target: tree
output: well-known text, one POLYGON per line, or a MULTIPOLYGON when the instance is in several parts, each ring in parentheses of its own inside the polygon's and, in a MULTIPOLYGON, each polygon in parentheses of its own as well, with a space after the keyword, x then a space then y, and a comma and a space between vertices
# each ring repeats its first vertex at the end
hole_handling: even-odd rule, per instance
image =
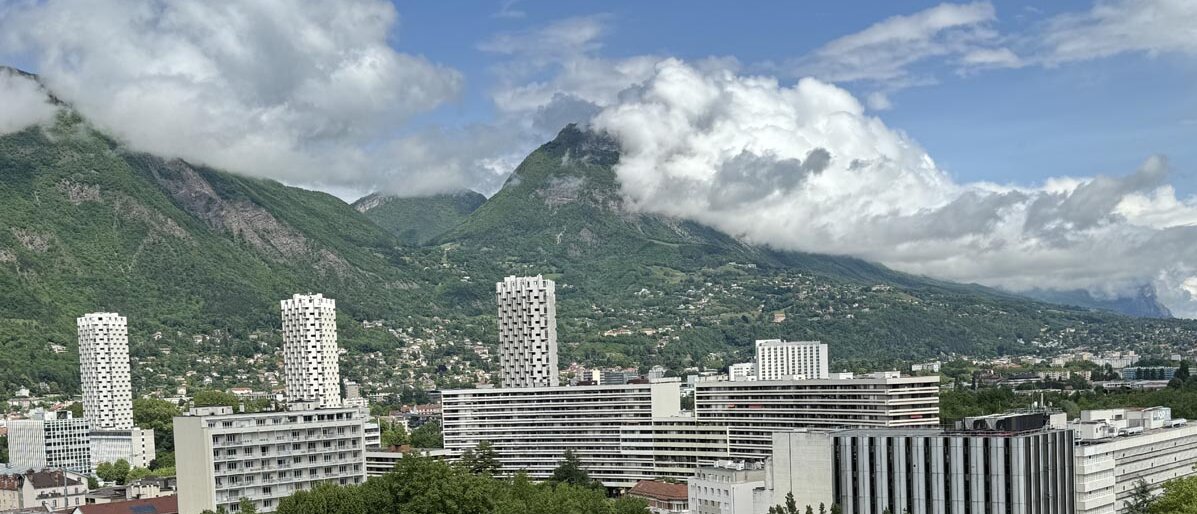
POLYGON ((7 435, 0 435, 0 462, 9 462, 8 441, 7 435))
POLYGON ((494 475, 498 473, 500 466, 497 453, 489 441, 482 441, 473 449, 467 449, 462 455, 459 463, 473 474, 477 474, 494 475))
POLYGON ((406 429, 402 425, 384 420, 380 422, 380 429, 381 433, 380 438, 383 447, 396 447, 405 445, 411 443, 411 438, 406 429))
POLYGON ((788 492, 786 496, 784 505, 776 505, 769 508, 768 514, 800 514, 796 501, 792 492, 788 492))
POLYGON ((234 394, 222 391, 212 390, 204 390, 196 393, 192 400, 194 407, 227 406, 236 409, 240 403, 239 398, 234 394))
POLYGON ((1136 482, 1130 498, 1125 502, 1123 512, 1126 514, 1149 514, 1154 498, 1151 489, 1145 481, 1141 479, 1136 482))
POLYGON ((1148 513, 1153 514, 1197 514, 1197 477, 1192 476, 1170 480, 1163 485, 1164 493, 1150 503, 1148 513))
POLYGON ((837 504, 833 503, 830 509, 830 514, 843 514, 842 508, 837 504))
POLYGON ((440 423, 435 421, 430 421, 425 423, 411 432, 411 443, 413 447, 425 449, 432 448, 443 448, 443 437, 440 423))
POLYGON ((88 491, 99 489, 100 485, 98 481, 95 477, 89 476, 87 477, 88 485, 88 491))
POLYGON ((805 509, 805 514, 815 514, 811 505, 807 505, 805 509))
POLYGON ((69 410, 74 418, 82 418, 84 415, 84 410, 83 406, 81 402, 74 402, 69 406, 69 410))
POLYGON ((132 467, 128 472, 125 479, 126 482, 131 482, 150 476, 151 472, 149 469, 140 467, 132 467))
POLYGON ((134 423, 137 427, 154 430, 155 445, 159 460, 164 452, 172 452, 174 448, 173 435, 173 417, 180 414, 180 408, 175 404, 164 400, 149 398, 140 398, 133 400, 132 406, 134 423))
POLYGON ((593 483, 588 474, 581 465, 580 461, 576 455, 572 450, 566 450, 561 463, 554 470, 549 480, 555 483, 561 483, 579 486, 591 487, 593 483))
POLYGON ((1183 381, 1190 379, 1190 371, 1189 362, 1186 360, 1182 360, 1177 370, 1173 376, 1183 381))
POLYGON ((819 508, 819 514, 827 514, 827 509, 824 503, 820 501, 819 508))
POLYGON ((113 463, 109 462, 103 462, 96 467, 95 474, 100 479, 106 482, 115 482, 117 478, 114 468, 113 463))
POLYGON ((125 484, 131 468, 129 462, 124 459, 119 459, 113 463, 113 472, 116 478, 116 482, 121 485, 125 484))
POLYGON ((253 502, 247 498, 240 498, 238 512, 241 514, 256 514, 256 508, 253 502))

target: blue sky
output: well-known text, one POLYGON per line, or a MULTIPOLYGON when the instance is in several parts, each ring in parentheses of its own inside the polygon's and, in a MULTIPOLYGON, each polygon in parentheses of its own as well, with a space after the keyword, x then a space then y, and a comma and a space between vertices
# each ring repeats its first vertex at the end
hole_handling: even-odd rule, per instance
MULTIPOLYGON (((893 107, 877 114, 891 127, 905 131, 922 144, 943 168, 961 181, 982 180, 1033 184, 1051 176, 1123 175, 1154 154, 1166 155, 1172 163, 1174 184, 1180 193, 1197 193, 1197 67, 1191 57, 1166 54, 1133 53, 1114 57, 1016 69, 997 69, 960 74, 951 66, 932 58, 917 64, 918 71, 938 83, 907 88, 890 95, 893 107)), ((747 72, 772 73, 768 65, 798 58, 837 38, 860 31, 891 16, 908 15, 940 4, 936 2, 740 2, 734 6, 720 2, 551 2, 525 1, 507 5, 517 16, 502 16, 503 6, 491 3, 465 10, 456 2, 395 2, 401 17, 393 42, 398 48, 462 70, 466 84, 459 98, 428 116, 436 122, 450 124, 489 120, 495 113, 489 94, 496 86, 495 55, 479 49, 479 43, 499 33, 536 30, 564 18, 604 14, 607 30, 596 53, 610 59, 650 54, 693 60, 725 55, 739 59, 747 72)), ((1030 34, 1054 15, 1090 10, 1092 2, 997 2, 995 30, 1012 35, 1030 34)), ((839 84, 863 97, 876 85, 849 81, 839 84)))

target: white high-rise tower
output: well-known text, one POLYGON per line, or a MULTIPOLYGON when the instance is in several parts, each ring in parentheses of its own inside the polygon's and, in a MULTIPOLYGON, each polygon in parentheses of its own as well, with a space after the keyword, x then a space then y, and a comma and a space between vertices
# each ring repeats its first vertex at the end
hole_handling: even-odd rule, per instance
POLYGON ((127 430, 133 428, 129 347, 126 318, 115 313, 91 313, 77 319, 78 337, 80 357, 81 383, 83 396, 84 418, 89 420, 93 429, 108 429, 127 430))
POLYGON ((291 299, 281 301, 286 393, 289 402, 316 402, 321 407, 337 407, 341 405, 339 362, 337 339, 335 299, 324 298, 322 294, 310 295, 296 294, 291 299))
POLYGON ((789 380, 796 378, 809 379, 825 379, 829 377, 828 364, 828 345, 815 341, 791 342, 778 339, 756 340, 756 363, 757 379, 762 381, 789 380))
POLYGON ((555 283, 538 275, 534 277, 520 277, 510 276, 496 284, 499 327, 500 359, 503 387, 536 387, 555 386, 559 384, 555 311, 555 283))

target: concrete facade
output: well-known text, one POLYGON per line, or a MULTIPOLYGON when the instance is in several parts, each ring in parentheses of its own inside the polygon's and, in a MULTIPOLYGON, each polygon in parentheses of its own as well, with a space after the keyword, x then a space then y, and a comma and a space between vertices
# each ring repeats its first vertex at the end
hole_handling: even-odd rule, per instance
POLYGON ((180 514, 194 514, 222 507, 236 513, 241 498, 249 498, 260 513, 274 512, 282 498, 324 483, 343 485, 363 483, 366 477, 364 430, 364 417, 358 409, 328 409, 235 414, 227 407, 193 409, 189 415, 174 418, 178 488, 180 514))
POLYGON ((731 457, 735 459, 758 459, 770 456, 773 432, 798 428, 892 427, 934 427, 939 425, 939 376, 880 378, 867 377, 846 379, 734 382, 701 379, 695 383, 695 410, 697 418, 702 424, 728 426, 731 457))
POLYGON ((320 294, 310 295, 295 294, 291 299, 281 301, 285 383, 288 402, 316 402, 322 407, 339 407, 341 403, 339 361, 337 338, 335 301, 320 294))
POLYGON ((827 345, 817 342, 789 342, 778 339, 756 341, 756 367, 757 379, 763 381, 800 379, 828 379, 828 354, 827 345))
POLYGON ((1014 514, 1072 514, 1075 510, 1073 457, 1074 441, 1071 430, 1045 429, 1023 432, 944 431, 936 429, 853 429, 828 432, 824 436, 777 434, 779 443, 773 463, 775 469, 773 499, 783 499, 792 486, 799 506, 837 503, 845 514, 881 514, 885 512, 908 512, 912 514, 958 514, 995 512, 1014 514), (797 458, 814 457, 786 465, 778 461, 786 455, 785 448, 790 447, 789 454, 797 458), (821 480, 819 476, 831 476, 830 484, 821 480))
POLYGON ((763 462, 721 461, 709 466, 701 467, 694 476, 688 480, 689 507, 691 514, 762 514, 768 511, 770 497, 766 487, 767 472, 763 462))
POLYGON ((91 426, 88 419, 72 418, 68 410, 58 412, 41 412, 33 419, 8 421, 8 437, 10 466, 19 469, 33 469, 56 468, 91 476, 93 471, 90 453, 89 433, 91 426))
POLYGON ((127 430, 93 430, 89 433, 90 455, 93 469, 101 463, 108 462, 114 462, 120 459, 124 459, 129 462, 131 466, 146 468, 155 457, 156 453, 154 431, 135 428, 127 430))
POLYGON ((84 418, 90 420, 93 428, 102 429, 128 430, 133 428, 130 363, 126 318, 115 313, 91 313, 77 319, 78 340, 80 357, 81 385, 83 396, 84 418))
POLYGON ((520 277, 510 276, 495 285, 498 310, 501 383, 504 388, 523 387, 553 387, 559 385, 559 375, 557 349, 557 328, 555 316, 555 283, 538 275, 534 277, 520 277))

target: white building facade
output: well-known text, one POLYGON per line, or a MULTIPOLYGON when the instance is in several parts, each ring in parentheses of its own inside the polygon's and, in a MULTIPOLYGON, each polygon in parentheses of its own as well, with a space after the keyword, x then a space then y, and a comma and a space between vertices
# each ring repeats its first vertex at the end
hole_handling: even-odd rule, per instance
POLYGON ((134 428, 126 430, 93 430, 89 433, 90 455, 93 469, 101 463, 108 462, 114 462, 120 459, 125 459, 131 466, 148 468, 156 453, 154 431, 134 428))
POLYGON ((89 419, 94 429, 107 429, 128 430, 133 428, 131 381, 127 319, 115 313, 91 313, 77 319, 77 323, 84 418, 89 419))
POLYGON ((17 469, 33 469, 56 468, 91 476, 93 470, 89 442, 90 422, 86 419, 73 418, 68 410, 59 412, 39 412, 34 419, 8 421, 8 438, 10 465, 17 469))
POLYGON ((756 341, 756 367, 758 380, 824 379, 828 377, 828 354, 827 345, 819 342, 790 342, 777 339, 756 341))
POLYGON ((694 476, 688 480, 689 507, 692 514, 765 514, 770 506, 770 495, 767 489, 767 471, 763 462, 719 461, 713 465, 701 467, 694 476))
POLYGON ((729 366, 729 380, 738 382, 741 381, 753 381, 757 379, 756 364, 754 363, 737 363, 729 366))
POLYGON ((555 299, 555 283, 538 275, 534 277, 520 277, 510 276, 496 284, 496 297, 498 309, 501 385, 506 388, 519 387, 551 387, 559 385, 555 299))
POLYGON ((1170 409, 1163 407, 1146 409, 1114 409, 1083 411, 1081 417, 1068 425, 1079 441, 1075 457, 1077 514, 1112 514, 1123 511, 1140 479, 1158 494, 1165 481, 1194 475, 1197 464, 1197 424, 1191 426, 1187 421, 1172 419, 1170 409))
POLYGON ((775 431, 801 428, 886 427, 935 427, 939 425, 939 376, 898 377, 889 372, 860 378, 840 379, 733 382, 712 380, 698 380, 695 385, 695 414, 701 424, 727 426, 729 433, 729 445, 733 459, 751 459, 769 457, 775 431))
POLYGON ((222 507, 231 512, 238 512, 240 498, 250 499, 261 514, 275 511, 280 500, 298 491, 307 490, 321 484, 347 485, 363 483, 366 478, 364 427, 365 418, 358 409, 333 409, 235 414, 227 407, 192 409, 189 415, 174 418, 179 505, 179 514, 197 514, 222 507))
POLYGON ((341 403, 339 363, 339 350, 337 342, 336 313, 335 301, 320 294, 310 295, 295 294, 291 299, 281 301, 281 306, 286 394, 288 402, 316 402, 322 407, 339 407, 341 403))
POLYGON ((727 456, 727 432, 725 428, 698 425, 693 417, 680 417, 680 380, 667 378, 644 384, 450 390, 442 392, 442 417, 445 448, 452 460, 486 440, 493 445, 504 473, 526 472, 532 479, 546 479, 559 464, 567 450, 574 451, 591 477, 610 487, 631 487, 641 480, 689 477, 700 464, 710 464, 727 456))

